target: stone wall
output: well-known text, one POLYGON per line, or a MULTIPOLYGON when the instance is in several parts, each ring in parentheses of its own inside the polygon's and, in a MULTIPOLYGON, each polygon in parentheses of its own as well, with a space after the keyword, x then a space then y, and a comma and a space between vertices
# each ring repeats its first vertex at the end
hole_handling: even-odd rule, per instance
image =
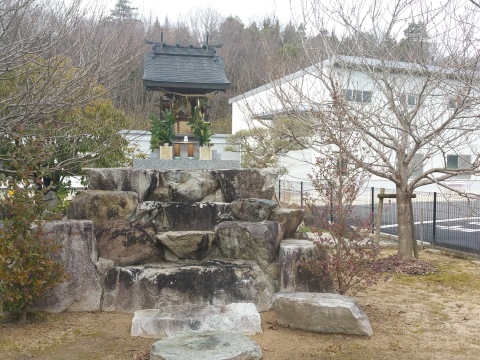
MULTIPOLYGON (((74 198, 68 211, 68 220, 56 226, 63 227, 70 223, 72 228, 88 223, 89 227, 82 230, 89 233, 84 241, 95 245, 89 256, 84 256, 82 261, 91 267, 96 266, 97 271, 86 277, 97 279, 98 285, 92 296, 96 298, 92 310, 132 312, 136 310, 158 308, 168 305, 188 304, 203 305, 207 304, 224 305, 236 302, 252 302, 260 312, 270 309, 273 295, 279 288, 281 274, 278 257, 282 240, 291 236, 303 219, 303 210, 279 208, 276 202, 272 201, 277 173, 270 169, 204 170, 194 171, 134 169, 89 169, 89 190, 83 191, 74 198)), ((74 310, 82 308, 66 301, 61 310, 74 310)), ((47 310, 54 305, 46 305, 42 309, 47 310)))

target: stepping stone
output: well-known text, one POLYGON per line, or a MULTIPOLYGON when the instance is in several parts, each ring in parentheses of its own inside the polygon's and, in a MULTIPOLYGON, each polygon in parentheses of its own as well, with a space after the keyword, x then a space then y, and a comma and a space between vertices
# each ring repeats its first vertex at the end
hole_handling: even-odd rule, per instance
POLYGON ((170 337, 183 332, 220 331, 239 333, 245 335, 253 335, 257 333, 262 333, 260 315, 253 303, 234 303, 227 305, 207 305, 203 306, 199 305, 188 305, 168 306, 161 309, 142 310, 136 311, 132 321, 131 335, 135 336, 150 337, 157 338, 166 336, 170 337))
POLYGON ((330 333, 342 333, 346 334, 371 336, 373 333, 366 314, 354 299, 341 295, 326 293, 278 293, 274 295, 273 306, 278 323, 283 326, 299 329, 306 331, 330 333))
POLYGON ((150 360, 184 360, 188 359, 203 360, 258 360, 262 359, 262 352, 260 346, 255 342, 246 336, 238 334, 223 332, 204 332, 193 335, 191 334, 184 334, 174 337, 157 341, 152 345, 152 349, 150 355, 150 360))

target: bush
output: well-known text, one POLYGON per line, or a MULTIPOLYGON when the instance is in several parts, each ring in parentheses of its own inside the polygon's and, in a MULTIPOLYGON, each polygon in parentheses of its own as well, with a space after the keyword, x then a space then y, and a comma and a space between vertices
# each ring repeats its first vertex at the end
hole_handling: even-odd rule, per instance
POLYGON ((316 217, 315 222, 320 227, 311 229, 315 236, 312 240, 316 246, 317 256, 312 258, 303 257, 298 263, 299 270, 306 272, 320 283, 332 282, 335 290, 340 294, 346 294, 353 295, 378 281, 382 273, 381 267, 375 266, 375 260, 380 250, 369 237, 370 219, 362 219, 353 217, 353 203, 366 179, 363 171, 348 164, 348 157, 337 154, 327 154, 321 158, 317 159, 316 167, 313 173, 312 183, 322 198, 309 200, 310 208, 313 216, 316 217), (317 200, 324 203, 324 207, 320 207, 317 200))
POLYGON ((20 311, 20 322, 26 322, 27 307, 42 298, 48 290, 66 278, 62 263, 54 258, 61 249, 60 244, 53 239, 43 237, 40 217, 44 212, 44 203, 41 192, 35 187, 28 186, 26 182, 24 187, 16 186, 11 179, 8 188, 8 195, 1 201, 3 228, 0 229, 0 305, 3 301, 3 310, 8 311, 20 311))
POLYGON ((354 295, 358 292, 363 290, 367 287, 376 283, 382 274, 381 268, 375 265, 375 259, 379 252, 379 249, 369 237, 369 231, 368 224, 364 223, 354 227, 344 224, 334 223, 330 224, 326 223, 324 232, 313 230, 316 238, 312 240, 316 246, 316 257, 302 257, 298 264, 299 269, 306 272, 316 280, 319 284, 323 284, 331 282, 336 292, 343 295, 354 295))

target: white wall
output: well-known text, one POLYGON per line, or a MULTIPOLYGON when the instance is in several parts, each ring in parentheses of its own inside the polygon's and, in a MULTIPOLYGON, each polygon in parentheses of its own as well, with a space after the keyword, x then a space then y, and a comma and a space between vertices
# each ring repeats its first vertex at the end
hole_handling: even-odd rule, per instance
MULTIPOLYGON (((232 132, 262 125, 252 114, 258 116, 285 110, 285 107, 278 98, 289 98, 289 104, 296 102, 300 108, 304 104, 319 103, 329 98, 327 87, 319 76, 320 72, 313 67, 306 71, 301 71, 228 100, 232 107, 232 132)), ((352 69, 328 68, 328 62, 323 62, 322 75, 329 71, 329 77, 335 76, 342 89, 373 90, 372 103, 365 106, 379 106, 387 102, 382 91, 375 91, 375 85, 367 74, 352 69)), ((447 100, 448 88, 432 88, 424 89, 429 95, 422 103, 422 107, 419 112, 418 119, 425 119, 425 126, 427 127, 444 116, 448 116, 447 100)), ((285 178, 307 180, 312 166, 309 162, 314 163, 314 153, 310 148, 302 151, 291 152, 284 157, 280 157, 280 163, 288 169, 289 173, 285 178)), ((397 72, 386 74, 388 81, 406 94, 418 94, 420 89, 425 83, 421 76, 401 75, 397 72)), ((452 154, 459 154, 468 155, 480 148, 480 142, 477 135, 477 140, 460 139, 445 148, 445 155, 452 154)), ((469 179, 453 178, 444 183, 454 188, 480 193, 480 177, 472 175, 469 179)), ((377 176, 372 176, 367 186, 382 187, 392 189, 396 188, 393 183, 377 176)), ((424 169, 436 167, 445 167, 445 159, 439 155, 423 163, 424 169)), ((439 187, 434 184, 420 188, 419 191, 440 191, 439 187)), ((390 110, 385 108, 385 120, 391 115, 390 110)), ((386 149, 385 154, 394 158, 395 154, 386 149)), ((450 85, 454 88, 457 84, 452 81, 450 85)))

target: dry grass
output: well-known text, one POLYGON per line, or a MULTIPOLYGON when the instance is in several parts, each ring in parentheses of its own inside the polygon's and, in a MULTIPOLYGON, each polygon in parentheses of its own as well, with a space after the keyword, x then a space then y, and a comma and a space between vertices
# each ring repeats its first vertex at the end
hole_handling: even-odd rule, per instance
MULTIPOLYGON (((423 276, 395 275, 362 293, 358 294, 356 298, 368 315, 375 335, 369 338, 354 336, 310 333, 278 326, 273 312, 262 313, 263 333, 252 337, 262 347, 265 360, 326 359, 478 359, 480 352, 480 266, 466 260, 422 252, 422 259, 435 265, 440 270, 435 274, 423 276)), ((5 321, 0 329, 0 359, 46 359, 51 360, 104 359, 121 360, 144 359, 154 339, 133 338, 129 334, 132 314, 108 313, 65 313, 61 314, 37 314, 24 326, 5 321)))

